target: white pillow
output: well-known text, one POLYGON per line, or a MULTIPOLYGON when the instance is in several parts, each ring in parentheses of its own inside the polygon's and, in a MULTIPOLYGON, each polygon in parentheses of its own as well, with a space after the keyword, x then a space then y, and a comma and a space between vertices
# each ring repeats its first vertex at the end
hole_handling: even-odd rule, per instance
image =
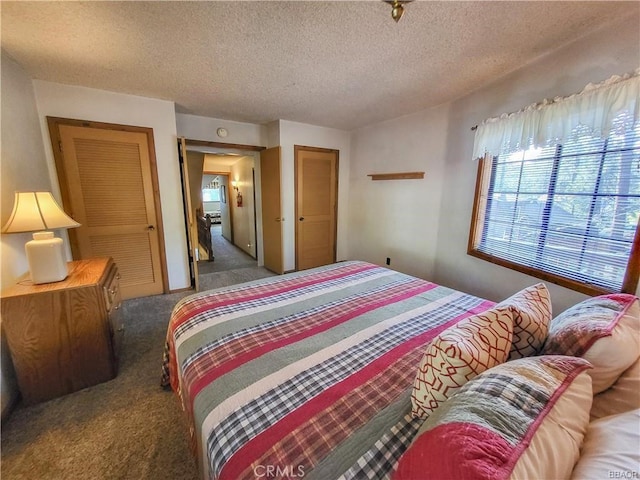
POLYGON ((635 479, 640 477, 640 409, 630 411, 612 416, 602 418, 589 424, 581 450, 581 455, 573 471, 571 478, 576 480, 627 479, 635 479))
POLYGON ((621 413, 640 408, 640 358, 634 364, 625 371, 621 375, 613 386, 601 393, 594 396, 593 405, 591 411, 591 420, 621 413))

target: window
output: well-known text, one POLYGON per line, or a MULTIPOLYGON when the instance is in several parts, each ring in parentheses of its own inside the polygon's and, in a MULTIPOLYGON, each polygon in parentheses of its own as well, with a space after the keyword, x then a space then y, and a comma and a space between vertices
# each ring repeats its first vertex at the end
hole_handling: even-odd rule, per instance
POLYGON ((203 202, 216 202, 220 201, 220 189, 218 188, 203 188, 202 191, 203 202))
POLYGON ((570 132, 552 137, 553 141, 539 142, 542 146, 533 146, 534 142, 515 142, 532 146, 525 149, 512 147, 512 141, 502 141, 514 131, 492 125, 493 137, 484 143, 493 143, 493 150, 480 159, 468 254, 592 295, 613 292, 636 293, 640 267, 640 123, 627 111, 613 117, 605 130, 577 124, 570 132), (599 131, 609 132, 603 139, 599 131), (502 136, 507 131, 506 135, 496 140, 496 132, 502 136))

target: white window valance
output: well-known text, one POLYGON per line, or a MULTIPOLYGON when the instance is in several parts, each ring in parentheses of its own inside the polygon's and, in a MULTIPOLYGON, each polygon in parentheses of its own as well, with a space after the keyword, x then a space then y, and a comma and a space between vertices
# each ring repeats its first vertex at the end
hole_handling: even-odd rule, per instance
POLYGON ((624 133, 633 129, 640 119, 640 68, 633 73, 622 76, 614 76, 599 84, 589 84, 579 93, 566 97, 559 97, 531 105, 517 112, 485 120, 477 127, 474 144, 473 159, 483 157, 487 154, 493 155, 508 153, 535 147, 545 147, 560 143, 564 143, 579 131, 606 139, 613 130, 624 133))

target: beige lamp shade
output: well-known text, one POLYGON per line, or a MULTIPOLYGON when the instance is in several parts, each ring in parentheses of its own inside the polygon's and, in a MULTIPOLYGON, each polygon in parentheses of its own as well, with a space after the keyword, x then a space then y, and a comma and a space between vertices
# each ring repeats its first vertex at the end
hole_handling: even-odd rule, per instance
POLYGON ((53 232, 47 230, 78 227, 80 224, 67 215, 57 203, 50 192, 35 192, 16 192, 13 210, 9 219, 2 229, 2 233, 10 233, 33 232, 33 239, 25 244, 25 251, 33 284, 40 284, 60 281, 65 279, 68 274, 68 267, 65 257, 62 239, 54 237, 53 232))
POLYGON ((80 226, 80 224, 67 215, 57 203, 50 192, 15 192, 14 207, 9 219, 2 229, 2 233, 38 232, 37 231, 58 229, 63 228, 72 228, 80 226))

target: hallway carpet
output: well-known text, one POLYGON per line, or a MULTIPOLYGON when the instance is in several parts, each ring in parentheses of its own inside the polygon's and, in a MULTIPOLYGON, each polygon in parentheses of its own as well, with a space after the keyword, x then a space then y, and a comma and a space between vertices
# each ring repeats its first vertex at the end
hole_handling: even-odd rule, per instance
POLYGON ((219 272, 257 266, 257 261, 242 250, 224 238, 221 233, 221 224, 211 226, 212 239, 214 258, 212 262, 204 260, 198 262, 198 270, 201 275, 215 272, 219 272))

